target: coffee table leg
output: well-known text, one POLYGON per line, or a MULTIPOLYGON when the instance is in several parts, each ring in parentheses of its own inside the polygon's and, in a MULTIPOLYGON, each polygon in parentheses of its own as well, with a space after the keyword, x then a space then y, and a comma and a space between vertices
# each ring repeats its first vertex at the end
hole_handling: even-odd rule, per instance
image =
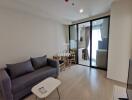
POLYGON ((36 95, 36 100, 38 100, 38 97, 36 95))
POLYGON ((60 100, 60 98, 59 89, 57 87, 57 91, 59 98, 59 100, 60 100))
MULTIPOLYGON (((36 95, 36 100, 39 100, 37 96, 36 95)), ((43 99, 46 100, 46 98, 43 99)))

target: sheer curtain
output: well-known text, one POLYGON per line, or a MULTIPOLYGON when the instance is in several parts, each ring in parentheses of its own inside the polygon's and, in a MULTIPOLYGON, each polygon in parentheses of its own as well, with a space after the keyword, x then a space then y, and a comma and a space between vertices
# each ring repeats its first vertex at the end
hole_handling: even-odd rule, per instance
POLYGON ((90 27, 85 27, 85 42, 86 40, 85 45, 86 53, 88 60, 89 58, 89 54, 88 50, 90 39, 90 27))
POLYGON ((96 60, 96 52, 98 49, 98 41, 102 40, 101 34, 101 30, 100 27, 95 27, 94 29, 93 27, 92 34, 92 59, 96 60))

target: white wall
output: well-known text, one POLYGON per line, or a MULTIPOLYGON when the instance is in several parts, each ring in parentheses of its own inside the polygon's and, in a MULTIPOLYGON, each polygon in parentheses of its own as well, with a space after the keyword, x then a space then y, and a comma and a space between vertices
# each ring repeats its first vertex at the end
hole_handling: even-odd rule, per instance
POLYGON ((26 60, 30 58, 30 56, 35 57, 40 56, 44 56, 42 55, 46 54, 50 57, 58 52, 59 52, 60 48, 63 48, 65 41, 64 25, 61 24, 55 21, 48 19, 39 17, 39 16, 32 15, 22 12, 16 10, 12 10, 4 8, 2 9, 1 7, 0 12, 0 68, 3 67, 5 67, 5 64, 10 63, 14 63, 26 60))
POLYGON ((131 44, 132 24, 132 17, 131 0, 118 0, 112 4, 111 15, 110 32, 109 43, 109 47, 108 64, 108 70, 107 77, 111 79, 123 82, 125 82, 126 84, 127 80, 128 73, 129 59, 131 54, 131 50, 132 42, 131 44))

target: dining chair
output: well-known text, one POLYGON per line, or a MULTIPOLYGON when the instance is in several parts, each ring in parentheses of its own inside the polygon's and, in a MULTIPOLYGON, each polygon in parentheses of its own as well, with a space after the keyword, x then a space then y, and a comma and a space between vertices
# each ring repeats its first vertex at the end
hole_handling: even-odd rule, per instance
POLYGON ((53 59, 58 61, 59 63, 59 65, 60 71, 64 71, 65 69, 65 61, 59 56, 53 56, 53 59))

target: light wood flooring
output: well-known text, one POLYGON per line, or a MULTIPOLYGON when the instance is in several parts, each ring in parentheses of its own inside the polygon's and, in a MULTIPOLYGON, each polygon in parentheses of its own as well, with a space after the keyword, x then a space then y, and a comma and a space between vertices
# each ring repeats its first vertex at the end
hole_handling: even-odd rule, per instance
MULTIPOLYGON (((61 100, 112 100, 112 96, 113 88, 114 85, 125 86, 124 84, 113 81, 106 78, 106 72, 104 71, 91 68, 79 65, 75 65, 71 67, 66 69, 66 70, 60 73, 59 78, 62 82, 62 84, 59 88, 60 94, 61 96, 61 100)), ((45 100, 58 100, 58 98, 57 91, 55 91, 45 100)), ((35 96, 33 95, 30 96, 25 99, 26 100, 35 100, 35 96)))

